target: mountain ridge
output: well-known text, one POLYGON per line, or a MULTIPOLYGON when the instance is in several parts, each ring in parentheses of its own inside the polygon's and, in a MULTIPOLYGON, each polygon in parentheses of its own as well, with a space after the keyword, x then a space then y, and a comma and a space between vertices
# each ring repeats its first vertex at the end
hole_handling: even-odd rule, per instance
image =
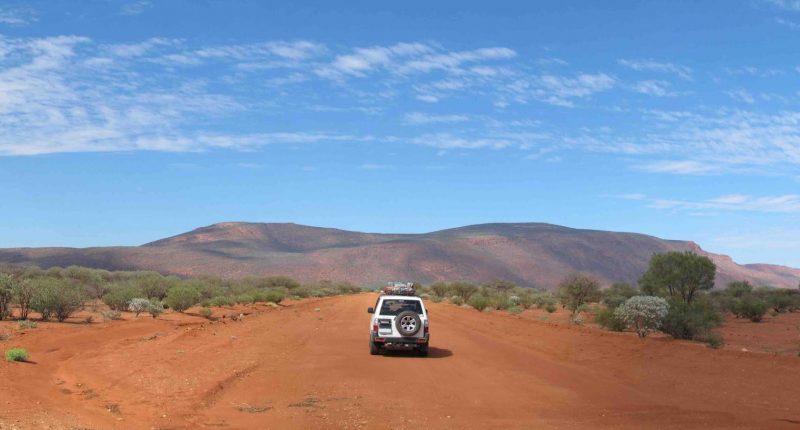
POLYGON ((286 275, 305 281, 325 279, 349 281, 374 286, 391 279, 410 279, 425 283, 440 280, 468 280, 480 282, 502 279, 513 281, 521 285, 554 288, 563 277, 572 272, 586 272, 607 283, 618 281, 634 283, 645 270, 651 254, 672 251, 691 251, 710 257, 718 266, 717 286, 736 280, 749 280, 755 284, 789 288, 800 284, 800 269, 770 264, 737 264, 729 256, 707 252, 693 241, 667 240, 644 234, 571 228, 548 223, 489 223, 464 226, 424 233, 369 233, 291 223, 221 222, 136 246, 74 248, 58 247, 0 249, 0 263, 37 265, 43 267, 78 265, 115 270, 151 270, 183 276, 212 275, 227 277, 286 275))

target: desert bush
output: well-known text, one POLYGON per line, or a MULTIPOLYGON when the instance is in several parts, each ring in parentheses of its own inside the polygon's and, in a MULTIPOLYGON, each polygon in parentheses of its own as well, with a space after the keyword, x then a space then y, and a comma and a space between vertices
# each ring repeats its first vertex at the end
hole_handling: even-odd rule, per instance
POLYGON ((31 309, 31 302, 32 302, 35 290, 31 284, 29 279, 24 279, 11 285, 12 287, 15 302, 16 302, 20 309, 19 319, 26 320, 31 309))
POLYGON ((236 301, 241 304, 252 304, 256 302, 254 295, 248 294, 242 294, 237 297, 236 301))
POLYGON ((517 315, 523 312, 523 308, 519 306, 512 306, 507 309, 507 312, 513 315, 517 315))
POLYGON ((265 301, 277 304, 284 300, 286 294, 278 290, 266 290, 264 297, 265 301))
POLYGON ((639 279, 639 283, 645 293, 652 296, 666 296, 679 299, 687 304, 691 304, 701 291, 713 289, 716 267, 708 257, 698 255, 688 251, 686 252, 670 252, 662 254, 656 254, 651 258, 647 272, 639 279))
POLYGON ((37 328, 38 324, 34 321, 26 320, 19 320, 17 323, 18 329, 22 330, 26 329, 37 328))
POLYGON ((168 291, 164 301, 170 308, 178 312, 182 312, 199 302, 201 298, 199 292, 193 287, 181 285, 174 287, 168 291))
POLYGON ((793 312, 800 308, 800 291, 794 290, 789 290, 763 287, 755 291, 754 294, 755 295, 768 303, 771 308, 778 313, 793 312))
POLYGON ((695 339, 707 335, 711 329, 718 327, 721 323, 721 316, 707 299, 696 300, 689 305, 679 298, 668 300, 669 310, 667 315, 662 322, 660 330, 678 339, 695 339))
POLYGON ((749 295, 743 296, 735 301, 732 311, 737 317, 750 319, 753 322, 760 322, 763 318, 770 306, 767 302, 758 298, 751 294, 747 294, 749 295))
POLYGON ((546 304, 545 304, 543 308, 549 313, 552 313, 556 311, 557 310, 557 306, 555 302, 551 302, 546 304))
POLYGON ((606 308, 599 311, 595 317, 595 322, 602 327, 608 330, 621 332, 627 328, 627 323, 622 319, 615 314, 615 309, 610 308, 606 308))
POLYGON ((615 283, 601 292, 601 302, 606 305, 610 309, 615 309, 630 298, 639 294, 638 290, 632 286, 626 283, 615 283))
POLYGON ((47 320, 51 316, 55 316, 58 321, 62 322, 75 312, 82 310, 86 296, 85 289, 68 281, 64 281, 51 278, 39 278, 31 281, 35 292, 31 304, 31 308, 41 313, 43 320, 47 320))
POLYGON ((669 306, 666 300, 660 297, 648 296, 635 296, 630 298, 614 311, 615 316, 629 325, 633 325, 639 337, 644 338, 652 330, 658 329, 669 312, 669 306))
POLYGON ((573 274, 564 279, 559 286, 559 299, 564 306, 572 312, 573 318, 580 310, 581 306, 589 302, 595 301, 599 299, 599 283, 594 279, 586 275, 580 274, 573 274))
POLYGON ((509 297, 504 294, 500 293, 496 293, 486 296, 489 301, 489 307, 500 310, 505 310, 509 308, 511 304, 509 297))
POLYGON ((732 297, 740 298, 746 295, 750 295, 753 291, 752 285, 747 281, 739 281, 735 282, 732 282, 727 285, 724 291, 724 293, 732 297))
POLYGON ((149 305, 147 310, 150 315, 154 318, 160 315, 164 312, 164 308, 161 300, 153 298, 149 301, 149 305))
POLYGON ((468 305, 479 311, 483 311, 485 309, 489 306, 489 300, 485 296, 477 294, 473 294, 467 302, 468 305))
POLYGON ((437 295, 436 295, 432 297, 431 300, 434 303, 438 303, 442 302, 443 299, 437 295))
POLYGON ((724 345, 724 339, 720 334, 715 332, 710 332, 712 333, 707 334, 704 339, 709 348, 716 349, 721 349, 724 345))
POLYGON ((129 302, 128 307, 128 311, 135 313, 137 318, 142 312, 147 312, 149 309, 151 304, 149 300, 145 298, 134 298, 129 302))
POLYGON ((467 282, 459 281, 461 282, 454 282, 450 284, 450 290, 453 295, 459 295, 466 303, 470 298, 470 297, 478 291, 478 288, 474 284, 467 282))
MULTIPOLYGON (((225 306, 231 306, 235 305, 235 301, 233 298, 226 296, 217 296, 210 299, 207 304, 210 306, 220 307, 225 306)), ((257 300, 260 301, 262 300, 257 300)))
POLYGON ((443 282, 436 282, 431 284, 429 288, 435 295, 441 298, 446 297, 450 292, 450 287, 447 283, 443 282))
POLYGON ((430 294, 424 293, 420 294, 419 293, 419 297, 423 300, 430 300, 431 297, 430 294))
POLYGON ((13 348, 5 351, 5 360, 11 362, 26 362, 29 358, 29 354, 25 349, 21 348, 13 348))
POLYGON ((461 296, 456 295, 451 297, 450 298, 449 300, 452 304, 460 306, 464 304, 464 300, 463 299, 461 296))
POLYGON ((111 309, 113 310, 108 310, 101 312, 102 317, 103 316, 104 320, 120 320, 121 318, 121 312, 116 310, 111 309))
POLYGON ((133 299, 142 297, 144 295, 141 289, 132 282, 128 281, 129 282, 123 282, 111 284, 103 297, 103 302, 113 310, 119 311, 123 311, 127 310, 129 304, 133 299))
POLYGON ((508 297, 509 304, 512 306, 520 306, 522 303, 522 301, 520 297, 516 295, 512 295, 508 297))
POLYGON ((212 308, 204 307, 199 310, 198 314, 202 317, 206 318, 207 319, 211 319, 213 312, 211 309, 212 308))
POLYGON ((11 305, 14 294, 13 286, 14 284, 14 279, 8 275, 0 273, 0 320, 8 318, 11 313, 11 305))

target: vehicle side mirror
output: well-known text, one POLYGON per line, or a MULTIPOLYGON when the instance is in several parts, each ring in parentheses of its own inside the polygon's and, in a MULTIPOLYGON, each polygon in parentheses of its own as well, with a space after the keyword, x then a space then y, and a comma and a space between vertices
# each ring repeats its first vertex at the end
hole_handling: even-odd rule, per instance
POLYGON ((369 314, 373 314, 374 312, 374 308, 372 307, 368 307, 367 311, 369 314))

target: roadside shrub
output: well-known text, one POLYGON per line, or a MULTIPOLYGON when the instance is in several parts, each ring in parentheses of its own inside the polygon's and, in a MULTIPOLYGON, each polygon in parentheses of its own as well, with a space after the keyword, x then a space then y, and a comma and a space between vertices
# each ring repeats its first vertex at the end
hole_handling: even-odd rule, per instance
POLYGON ((14 282, 13 278, 11 276, 4 274, 0 274, 0 320, 8 318, 11 313, 11 304, 14 294, 13 286, 14 282))
POLYGON ((442 302, 442 298, 439 296, 433 296, 431 299, 432 302, 434 303, 438 303, 442 302))
POLYGON ((14 300, 20 308, 20 313, 19 318, 25 320, 26 320, 31 309, 31 302, 32 302, 35 290, 31 284, 29 279, 24 279, 11 285, 14 297, 14 300))
POLYGON ((129 303, 128 307, 128 311, 135 313, 137 318, 141 313, 149 310, 150 306, 150 300, 143 298, 133 298, 129 303))
POLYGON ((627 325, 633 325, 638 335, 642 338, 646 337, 651 330, 658 329, 669 312, 669 306, 666 300, 660 297, 648 296, 635 296, 630 298, 613 312, 616 317, 623 321, 627 325))
POLYGON ((504 294, 500 293, 496 293, 488 296, 489 303, 489 307, 500 310, 505 310, 509 308, 511 304, 509 297, 504 294))
POLYGON ((187 286, 176 286, 169 290, 164 301, 170 308, 178 312, 182 312, 199 302, 201 297, 198 291, 194 288, 187 286))
POLYGON ((462 297, 458 296, 453 296, 449 299, 452 304, 460 306, 464 304, 464 301, 462 297))
POLYGON ((199 310, 198 314, 202 317, 206 318, 207 319, 211 319, 213 312, 211 309, 212 308, 204 307, 199 310))
POLYGON ((111 284, 108 290, 103 297, 103 302, 113 310, 120 311, 124 311, 128 309, 128 305, 134 298, 138 298, 143 296, 142 290, 132 283, 128 282, 111 284))
POLYGON ((724 345, 724 340, 722 336, 718 333, 712 332, 705 337, 705 341, 708 346, 713 349, 721 349, 724 345))
POLYGON ((724 291, 724 293, 732 297, 740 298, 744 296, 749 295, 753 292, 753 288, 751 284, 747 281, 738 281, 736 282, 732 282, 727 285, 724 291))
POLYGON ((458 295, 466 302, 478 291, 478 287, 471 283, 467 282, 454 282, 450 284, 450 290, 453 295, 458 295))
POLYGON ((26 362, 29 358, 29 354, 25 349, 21 348, 13 348, 5 351, 5 360, 11 362, 26 362))
POLYGON ((252 304, 256 301, 253 295, 247 294, 242 294, 237 297, 237 302, 241 304, 252 304))
POLYGON ((281 291, 277 290, 267 290, 264 296, 265 301, 277 304, 284 300, 286 294, 281 291))
POLYGON ((35 292, 31 304, 31 308, 41 313, 43 320, 47 320, 51 316, 55 316, 58 321, 62 322, 75 312, 83 308, 84 302, 86 297, 84 289, 74 284, 50 278, 41 278, 36 280, 32 281, 35 292))
POLYGON ((707 335, 711 329, 718 327, 721 323, 721 316, 713 307, 708 300, 696 300, 691 304, 687 304, 680 298, 676 298, 668 301, 669 310, 667 315, 662 322, 660 330, 678 339, 695 339, 707 335))
POLYGON ((21 320, 17 322, 18 329, 22 330, 26 329, 37 328, 38 324, 34 321, 26 320, 21 320))
POLYGON ((555 302, 551 302, 544 305, 544 309, 549 313, 552 313, 556 311, 557 310, 557 306, 555 302))
POLYGON ((760 322, 763 318, 769 308, 769 304, 765 301, 751 295, 747 295, 737 300, 733 306, 733 313, 738 317, 750 319, 753 322, 760 322))
POLYGON ((489 306, 489 300, 483 295, 476 294, 471 296, 467 302, 468 305, 479 311, 483 311, 485 309, 489 306))
POLYGON ((102 317, 103 316, 104 320, 120 320, 121 318, 121 312, 116 310, 108 310, 101 312, 102 317))
POLYGON ((441 298, 446 297, 450 291, 450 288, 448 284, 444 282, 436 282, 431 284, 429 288, 435 295, 441 298))
POLYGON ((599 283, 594 279, 586 275, 580 274, 573 274, 564 279, 559 286, 559 298, 564 307, 570 310, 573 316, 579 312, 581 307, 586 303, 598 300, 600 295, 599 290, 599 283))
POLYGON ((615 309, 607 308, 598 312, 595 318, 595 322, 602 327, 608 330, 620 332, 625 330, 627 327, 627 323, 622 319, 615 314, 615 309))
POLYGON ((148 312, 154 319, 165 311, 161 300, 154 298, 149 301, 148 312))
POLYGON ((512 306, 507 309, 507 312, 513 315, 517 315, 521 313, 522 313, 523 309, 519 306, 512 306))
POLYGON ((522 301, 520 297, 515 295, 511 295, 508 299, 511 306, 517 306, 521 305, 522 301))
POLYGON ((228 306, 232 306, 236 303, 231 297, 225 296, 217 296, 208 300, 208 305, 217 307, 228 306))
POLYGON ((628 299, 640 293, 636 288, 626 283, 615 283, 601 292, 601 302, 606 305, 610 309, 615 309, 618 307, 628 299))

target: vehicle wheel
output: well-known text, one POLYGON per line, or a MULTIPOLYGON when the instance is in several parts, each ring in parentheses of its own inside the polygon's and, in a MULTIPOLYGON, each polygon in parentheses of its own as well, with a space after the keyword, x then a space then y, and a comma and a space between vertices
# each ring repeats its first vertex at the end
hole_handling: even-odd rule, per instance
POLYGON ((378 346, 375 342, 371 341, 370 342, 370 355, 379 355, 380 353, 380 346, 378 346))
POLYGON ((423 357, 427 357, 429 352, 429 346, 427 345, 423 345, 425 346, 419 346, 417 352, 418 356, 423 357))
POLYGON ((397 315, 395 319, 395 326, 400 335, 405 336, 412 336, 420 330, 422 325, 420 317, 416 312, 410 311, 404 311, 397 315))

